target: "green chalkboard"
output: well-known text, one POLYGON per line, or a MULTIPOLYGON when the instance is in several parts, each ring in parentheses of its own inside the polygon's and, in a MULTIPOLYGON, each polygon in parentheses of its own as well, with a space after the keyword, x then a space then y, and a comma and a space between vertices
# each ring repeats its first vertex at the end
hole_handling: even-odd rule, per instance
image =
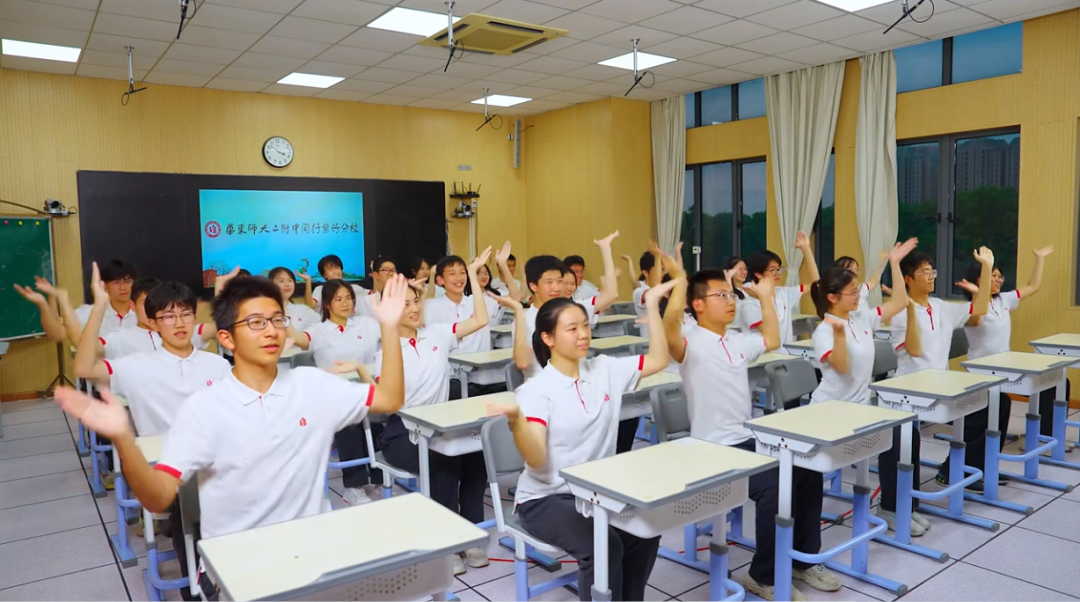
POLYGON ((0 340, 21 338, 39 335, 43 333, 37 308, 23 299, 14 289, 14 285, 32 286, 36 275, 55 283, 50 219, 46 217, 18 216, 0 216, 0 340))

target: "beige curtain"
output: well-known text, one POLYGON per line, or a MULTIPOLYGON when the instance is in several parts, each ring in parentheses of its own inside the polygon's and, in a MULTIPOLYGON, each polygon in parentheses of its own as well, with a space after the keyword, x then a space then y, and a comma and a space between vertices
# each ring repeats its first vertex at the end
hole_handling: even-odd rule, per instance
POLYGON ((832 150, 846 63, 842 61, 772 76, 765 77, 767 112, 771 150, 770 161, 782 240, 782 249, 788 264, 788 284, 797 284, 803 257, 794 247, 797 232, 810 232, 816 219, 832 150))
POLYGON ((680 240, 686 163, 685 158, 685 96, 679 96, 652 102, 651 107, 651 123, 654 184, 658 244, 667 252, 674 252, 675 244, 680 240))
MULTIPOLYGON (((858 231, 863 255, 863 265, 866 270, 875 269, 879 253, 891 249, 898 236, 897 165, 896 136, 896 65, 893 51, 886 51, 861 58, 861 84, 855 148, 855 196, 858 231)), ((871 292, 870 306, 880 304, 880 289, 871 292)))

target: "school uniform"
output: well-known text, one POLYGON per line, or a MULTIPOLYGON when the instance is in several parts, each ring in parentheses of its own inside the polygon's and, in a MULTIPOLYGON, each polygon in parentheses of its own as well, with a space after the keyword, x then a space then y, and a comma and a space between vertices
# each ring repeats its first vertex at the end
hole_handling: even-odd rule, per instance
MULTIPOLYGON (((647 317, 647 309, 645 303, 645 295, 650 288, 643 279, 638 284, 638 286, 634 289, 632 298, 635 312, 638 319, 647 317)), ((639 324, 639 330, 640 336, 644 338, 649 337, 647 324, 639 324)))
MULTIPOLYGON (((446 295, 426 300, 424 306, 424 315, 426 324, 458 324, 474 317, 474 297, 464 294, 458 304, 446 295)), ((484 295, 483 300, 488 317, 488 324, 478 331, 459 340, 457 344, 457 351, 461 353, 483 352, 492 350, 491 326, 499 323, 503 313, 502 307, 493 299, 484 295)), ((483 370, 468 370, 469 396, 476 396, 505 390, 505 376, 502 370, 487 369, 483 370)), ((451 393, 451 399, 457 399, 461 397, 459 380, 458 385, 451 393)))
MULTIPOLYGON (((748 376, 749 365, 766 353, 765 341, 761 333, 742 333, 729 331, 722 336, 698 325, 685 331, 685 354, 680 369, 690 417, 692 437, 753 452, 756 448, 752 433, 744 425, 752 417, 751 393, 748 376)), ((771 586, 774 582, 775 548, 775 522, 779 500, 779 468, 749 478, 749 496, 756 506, 755 526, 757 547, 749 572, 756 582, 771 586)), ((822 474, 795 466, 792 477, 792 517, 794 521, 793 545, 795 550, 813 555, 821 551, 820 519, 822 507, 822 474)), ((813 565, 795 561, 796 569, 806 569, 813 565)))
MULTIPOLYGON (((792 316, 798 308, 805 289, 804 285, 789 287, 775 287, 774 304, 778 319, 780 331, 780 339, 782 346, 795 340, 792 323, 792 316)), ((739 327, 745 331, 759 327, 762 321, 760 301, 745 294, 745 298, 741 305, 737 303, 736 315, 740 322, 739 327)))
POLYGON ((573 296, 575 301, 583 302, 600 294, 599 288, 587 280, 583 280, 578 286, 573 296))
MULTIPOLYGON (((122 328, 137 328, 137 317, 134 311, 130 310, 122 314, 118 313, 110 306, 105 310, 99 332, 99 336, 104 336, 122 328)), ((93 308, 91 304, 84 304, 74 310, 75 315, 80 322, 80 326, 84 327, 88 321, 93 308)))
MULTIPOLYGON (((162 348, 162 339, 158 332, 137 327, 135 328, 121 328, 99 338, 104 350, 106 359, 115 360, 133 354, 151 352, 162 348)), ((209 345, 209 341, 202 339, 202 333, 206 324, 196 324, 190 339, 196 350, 204 351, 209 345)))
MULTIPOLYGON (((530 361, 528 368, 524 372, 524 378, 527 380, 539 375, 541 368, 535 356, 532 345, 536 328, 536 319, 539 311, 539 307, 534 305, 528 308, 525 312, 525 319, 527 333, 526 344, 530 351, 529 353, 530 361)), ((516 327, 513 332, 513 337, 516 344, 517 330, 516 327)))
MULTIPOLYGON (((566 376, 549 363, 538 376, 525 383, 516 393, 517 401, 527 420, 546 426, 546 464, 540 468, 527 465, 518 480, 515 496, 515 510, 527 530, 543 540, 564 550, 578 560, 578 592, 581 600, 590 600, 594 576, 594 554, 592 518, 585 518, 576 510, 574 497, 564 479, 558 475, 561 469, 608 457, 615 453, 617 425, 623 394, 635 390, 644 362, 644 356, 622 357, 599 356, 579 362, 579 379, 566 376)), ((609 526, 609 580, 612 600, 643 600, 647 582, 655 563, 660 537, 644 539, 609 526)))
POLYGON ((868 312, 857 313, 852 311, 846 321, 830 314, 817 326, 812 336, 813 350, 821 365, 822 378, 818 386, 811 395, 811 403, 834 400, 847 401, 865 405, 869 404, 871 395, 869 386, 871 382, 875 355, 874 331, 881 326, 881 309, 877 308, 868 312), (843 374, 835 370, 827 360, 833 351, 834 341, 834 330, 828 319, 845 322, 845 336, 848 371, 843 374))
MULTIPOLYGON (((496 278, 491 281, 491 287, 497 290, 501 296, 505 296, 509 295, 509 286, 500 278, 496 278)), ((516 287, 519 291, 523 290, 520 279, 513 279, 516 287)))
POLYGON ((298 332, 302 332, 312 325, 321 322, 321 315, 305 304, 289 302, 284 308, 286 316, 290 317, 291 326, 298 332))
MULTIPOLYGON (((418 330, 415 338, 401 338, 405 385, 405 408, 443 403, 449 400, 449 355, 459 344, 456 334, 457 324, 433 324, 418 330)), ((459 456, 448 456, 429 450, 429 464, 431 495, 433 499, 473 523, 484 521, 484 493, 487 489, 486 470, 481 451, 459 456)), ((417 445, 411 442, 401 418, 396 414, 391 416, 379 440, 384 457, 392 465, 415 474, 419 472, 419 458, 417 445)), ((377 365, 381 366, 381 351, 377 359, 377 365)))
MULTIPOLYGON (((354 314, 364 313, 366 310, 363 303, 372 292, 365 288, 357 284, 352 284, 351 287, 354 293, 356 301, 354 305, 354 314)), ((316 303, 315 312, 321 312, 322 294, 323 285, 319 285, 313 291, 312 296, 316 303)))

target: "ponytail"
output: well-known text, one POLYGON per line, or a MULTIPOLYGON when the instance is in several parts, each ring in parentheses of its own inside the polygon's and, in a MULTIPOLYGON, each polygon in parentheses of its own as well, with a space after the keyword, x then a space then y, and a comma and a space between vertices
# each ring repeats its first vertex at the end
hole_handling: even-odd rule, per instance
POLYGON ((832 294, 839 295, 856 279, 855 273, 845 268, 833 266, 826 269, 819 280, 814 282, 811 286, 810 293, 819 317, 823 319, 825 314, 829 311, 831 305, 828 296, 832 294))

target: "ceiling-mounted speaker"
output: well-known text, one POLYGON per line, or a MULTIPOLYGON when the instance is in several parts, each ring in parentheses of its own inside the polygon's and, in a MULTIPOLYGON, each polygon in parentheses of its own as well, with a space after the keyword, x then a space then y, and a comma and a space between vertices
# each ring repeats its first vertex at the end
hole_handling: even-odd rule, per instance
POLYGON ((522 134, 522 118, 516 118, 514 124, 514 132, 513 136, 514 150, 514 157, 513 168, 520 168, 521 164, 521 156, 522 142, 521 138, 522 134))
MULTIPOLYGON (((455 44, 467 52, 502 55, 511 55, 534 47, 547 41, 566 35, 568 31, 541 25, 537 25, 473 13, 458 20, 453 26, 453 39, 455 44)), ((418 43, 421 45, 447 48, 451 39, 447 29, 442 29, 418 43)))

